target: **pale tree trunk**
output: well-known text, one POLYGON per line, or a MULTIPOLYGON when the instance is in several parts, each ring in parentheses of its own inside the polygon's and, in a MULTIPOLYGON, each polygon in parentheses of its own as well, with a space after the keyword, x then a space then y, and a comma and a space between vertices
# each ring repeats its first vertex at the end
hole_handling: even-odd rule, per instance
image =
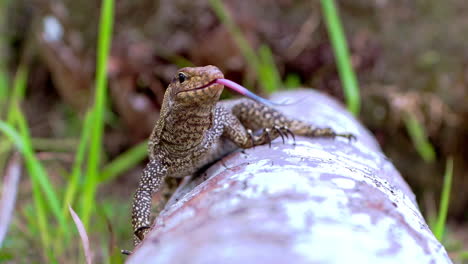
POLYGON ((374 138, 347 112, 333 100, 321 94, 309 90, 305 91, 284 92, 276 95, 273 100, 282 101, 287 98, 299 102, 279 108, 289 115, 309 121, 321 126, 329 126, 340 132, 352 132, 359 138, 355 142, 339 139, 309 139, 296 136, 296 146, 290 141, 285 144, 276 139, 271 148, 264 146, 233 153, 216 163, 197 179, 185 185, 155 222, 155 228, 126 263, 270 263, 451 263, 444 248, 435 238, 419 211, 414 195, 397 170, 381 151, 374 138))

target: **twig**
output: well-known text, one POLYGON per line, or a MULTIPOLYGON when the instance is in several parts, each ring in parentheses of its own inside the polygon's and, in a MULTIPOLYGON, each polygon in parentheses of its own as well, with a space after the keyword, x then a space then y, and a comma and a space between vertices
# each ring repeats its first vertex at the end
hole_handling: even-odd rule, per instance
POLYGON ((92 264, 92 253, 90 247, 89 239, 84 226, 82 222, 79 217, 71 207, 69 204, 69 208, 70 214, 71 214, 77 228, 82 241, 83 248, 86 259, 86 263, 88 264, 92 264))

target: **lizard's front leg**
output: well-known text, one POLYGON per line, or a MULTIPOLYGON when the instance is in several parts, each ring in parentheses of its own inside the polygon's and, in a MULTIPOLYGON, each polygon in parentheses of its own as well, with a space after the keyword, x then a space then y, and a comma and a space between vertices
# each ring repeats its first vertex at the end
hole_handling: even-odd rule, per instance
POLYGON ((231 106, 231 111, 246 128, 249 128, 255 131, 256 130, 264 128, 279 127, 286 131, 291 131, 295 134, 308 137, 328 137, 332 138, 339 137, 343 137, 349 139, 355 139, 354 135, 350 133, 337 133, 332 129, 327 127, 323 128, 318 127, 303 121, 287 117, 282 113, 275 109, 270 107, 248 99, 242 99, 231 106))
POLYGON ((156 160, 151 160, 144 170, 139 183, 139 186, 135 194, 132 209, 132 222, 134 234, 135 236, 134 241, 135 247, 143 240, 145 236, 150 230, 150 219, 152 195, 161 188, 167 173, 167 167, 163 163, 156 160))
POLYGON ((234 116, 231 112, 222 108, 221 107, 222 111, 219 115, 223 116, 224 126, 224 131, 223 136, 229 139, 233 142, 239 147, 245 149, 260 145, 266 144, 270 144, 272 140, 276 139, 279 136, 284 137, 287 132, 282 128, 278 126, 273 126, 270 128, 267 127, 263 129, 262 133, 256 136, 251 129, 245 128, 243 124, 239 120, 236 116, 234 116))

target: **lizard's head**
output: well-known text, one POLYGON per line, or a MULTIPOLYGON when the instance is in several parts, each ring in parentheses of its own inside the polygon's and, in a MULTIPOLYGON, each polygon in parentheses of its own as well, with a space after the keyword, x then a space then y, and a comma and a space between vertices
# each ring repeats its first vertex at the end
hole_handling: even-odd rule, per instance
POLYGON ((170 92, 176 102, 183 104, 191 104, 198 103, 217 102, 224 86, 215 82, 217 79, 224 78, 223 74, 217 67, 209 65, 204 67, 188 67, 180 69, 175 76, 168 87, 168 92, 170 92))

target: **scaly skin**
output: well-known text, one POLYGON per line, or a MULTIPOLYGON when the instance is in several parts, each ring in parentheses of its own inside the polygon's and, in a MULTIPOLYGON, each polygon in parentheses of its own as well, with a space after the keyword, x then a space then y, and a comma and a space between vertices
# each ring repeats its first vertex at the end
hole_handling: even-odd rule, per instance
POLYGON ((248 99, 243 99, 227 102, 218 102, 223 86, 213 82, 219 78, 224 78, 222 73, 216 66, 184 68, 179 71, 169 85, 164 97, 160 118, 157 122, 149 141, 149 155, 150 161, 144 170, 134 197, 132 212, 132 221, 135 237, 135 246, 141 241, 150 230, 151 195, 162 187, 165 177, 183 177, 192 174, 205 165, 216 160, 237 147, 245 149, 268 143, 279 136, 300 135, 311 137, 344 137, 350 139, 355 137, 350 134, 338 134, 328 128, 319 128, 307 123, 289 118, 272 108, 248 99), (260 130, 260 134, 253 133, 260 130))

